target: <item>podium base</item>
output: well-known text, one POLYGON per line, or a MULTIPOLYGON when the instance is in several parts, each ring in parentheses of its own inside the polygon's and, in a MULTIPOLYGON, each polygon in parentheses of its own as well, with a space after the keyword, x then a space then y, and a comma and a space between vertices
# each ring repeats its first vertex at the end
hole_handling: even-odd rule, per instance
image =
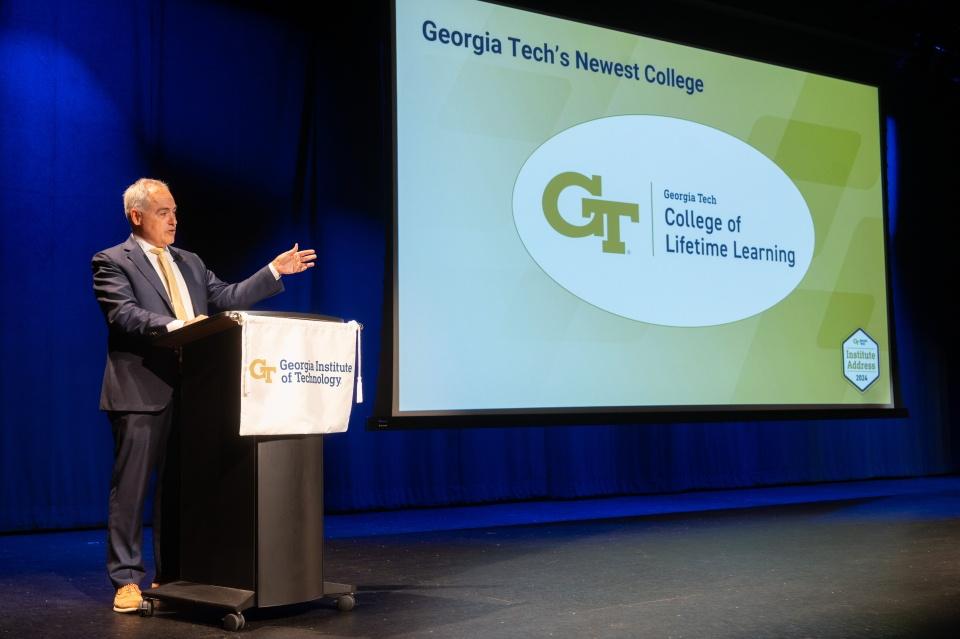
POLYGON ((168 583, 152 589, 143 591, 142 595, 144 599, 177 604, 191 604, 209 606, 228 610, 239 613, 254 606, 255 592, 246 590, 182 581, 168 583))
MULTIPOLYGON (((252 591, 185 581, 175 581, 142 592, 143 600, 139 610, 141 616, 152 616, 156 602, 194 606, 206 606, 225 610, 229 613, 221 620, 225 629, 236 631, 241 629, 246 625, 242 612, 255 606, 256 593, 252 591)), ((355 586, 351 585, 324 581, 323 593, 320 598, 335 598, 338 610, 345 612, 352 610, 355 605, 355 586)))

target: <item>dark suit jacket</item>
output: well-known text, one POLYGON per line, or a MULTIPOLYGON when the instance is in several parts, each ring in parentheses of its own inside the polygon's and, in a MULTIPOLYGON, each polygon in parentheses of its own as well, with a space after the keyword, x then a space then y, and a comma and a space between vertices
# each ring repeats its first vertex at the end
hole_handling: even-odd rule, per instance
MULTIPOLYGON (((94 292, 108 324, 108 353, 100 400, 101 411, 161 411, 170 401, 177 376, 177 361, 174 351, 151 346, 151 338, 167 332, 166 325, 175 319, 171 303, 158 274, 132 235, 126 242, 96 254, 92 261, 94 292)), ((211 314, 222 311, 246 309, 259 301, 282 291, 283 285, 266 266, 249 278, 237 284, 226 284, 209 271, 197 254, 171 247, 170 252, 186 283, 195 314, 211 314)))

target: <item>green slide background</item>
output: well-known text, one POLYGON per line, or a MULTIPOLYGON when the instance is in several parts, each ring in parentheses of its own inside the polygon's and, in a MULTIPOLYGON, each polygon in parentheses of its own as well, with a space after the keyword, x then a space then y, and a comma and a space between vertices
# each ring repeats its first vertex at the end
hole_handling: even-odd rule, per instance
POLYGON ((398 378, 400 412, 557 407, 706 405, 889 405, 892 401, 889 368, 879 118, 877 88, 470 0, 399 0, 396 21, 398 221, 398 378), (541 143, 571 126, 602 116, 651 113, 692 120, 731 134, 767 155, 796 183, 812 214, 816 235, 813 261, 801 284, 781 302, 757 316, 723 325, 699 328, 664 327, 626 319, 594 307, 560 287, 530 257, 517 234, 512 215, 512 189, 521 166, 541 143), (511 57, 509 35, 534 45, 546 42, 614 61, 672 67, 704 79, 706 92, 690 96, 681 90, 511 57), (862 393, 843 377, 840 345, 859 327, 880 344, 880 379, 862 393), (471 49, 424 40, 421 29, 426 18, 445 28, 500 37, 504 53, 476 56, 471 49))

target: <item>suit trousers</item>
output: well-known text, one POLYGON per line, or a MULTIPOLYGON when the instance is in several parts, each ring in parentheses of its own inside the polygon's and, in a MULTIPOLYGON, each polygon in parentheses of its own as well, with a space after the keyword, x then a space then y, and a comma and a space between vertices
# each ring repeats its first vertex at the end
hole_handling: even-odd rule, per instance
POLYGON ((179 492, 179 474, 176 464, 177 455, 168 455, 168 448, 173 448, 176 442, 170 441, 174 421, 175 401, 171 401, 164 410, 157 412, 108 412, 114 437, 114 464, 110 488, 108 519, 108 546, 107 567, 109 576, 115 588, 131 583, 140 583, 145 575, 143 552, 143 515, 152 473, 157 470, 153 514, 153 541, 156 581, 165 582, 178 579, 177 540, 179 526, 177 508, 179 492), (165 525, 169 532, 165 539, 162 531, 165 525))

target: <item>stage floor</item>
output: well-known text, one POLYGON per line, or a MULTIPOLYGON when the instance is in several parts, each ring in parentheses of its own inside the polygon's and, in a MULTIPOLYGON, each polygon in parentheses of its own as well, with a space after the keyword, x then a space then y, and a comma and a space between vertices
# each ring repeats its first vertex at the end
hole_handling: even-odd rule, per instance
POLYGON ((960 630, 960 477, 878 481, 566 502, 542 502, 329 517, 326 575, 329 580, 359 584, 358 606, 351 612, 339 613, 331 601, 247 613, 247 627, 238 634, 220 630, 218 614, 210 610, 162 611, 150 619, 111 612, 112 591, 104 571, 104 530, 0 536, 0 638, 22 639, 45 637, 203 638, 233 636, 265 638, 350 637, 476 637, 485 639, 525 637, 823 638, 954 637, 960 630))

